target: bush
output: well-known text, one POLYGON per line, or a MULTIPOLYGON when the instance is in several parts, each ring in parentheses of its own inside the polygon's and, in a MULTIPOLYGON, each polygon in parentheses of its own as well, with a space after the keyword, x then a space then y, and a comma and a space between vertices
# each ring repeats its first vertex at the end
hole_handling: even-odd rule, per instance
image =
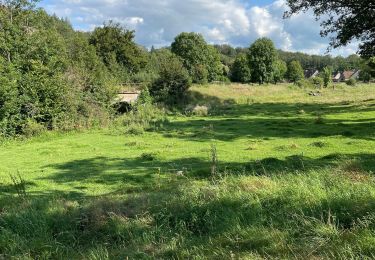
POLYGON ((125 128, 124 132, 127 133, 137 135, 141 134, 145 131, 154 129, 162 126, 163 122, 167 121, 165 110, 157 107, 151 104, 139 104, 130 112, 117 119, 115 123, 115 127, 125 128))
POLYGON ((208 116, 208 112, 209 110, 207 106, 198 106, 200 105, 193 107, 192 114, 193 114, 197 116, 208 116))
POLYGON ((140 94, 137 100, 136 106, 138 106, 146 104, 152 104, 152 100, 153 101, 148 88, 147 87, 143 89, 140 94))
POLYGON ((187 70, 183 66, 180 60, 175 56, 171 56, 162 67, 159 74, 159 78, 151 85, 150 90, 150 94, 154 97, 156 102, 163 102, 167 104, 177 104, 184 100, 187 91, 191 85, 191 81, 187 70))
POLYGON ((355 86, 357 82, 356 81, 355 79, 351 78, 347 81, 346 80, 346 84, 349 86, 355 86))
POLYGON ((322 88, 324 84, 324 80, 320 77, 315 77, 311 79, 311 83, 317 88, 322 88))
POLYGON ((311 81, 304 79, 300 79, 302 80, 299 80, 296 82, 295 83, 298 87, 303 88, 314 88, 314 86, 311 81))
POLYGON ((30 137, 37 136, 41 134, 46 131, 46 129, 43 125, 38 123, 34 120, 32 119, 28 119, 23 127, 23 133, 26 137, 30 137))

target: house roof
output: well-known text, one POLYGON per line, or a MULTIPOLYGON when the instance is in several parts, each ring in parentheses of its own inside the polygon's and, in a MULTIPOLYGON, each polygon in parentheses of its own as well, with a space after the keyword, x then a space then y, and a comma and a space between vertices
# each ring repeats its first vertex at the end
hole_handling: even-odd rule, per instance
POLYGON ((342 78, 346 80, 351 78, 355 73, 355 71, 344 71, 342 74, 342 78))
POLYGON ((318 75, 319 73, 319 71, 317 70, 305 70, 304 72, 305 78, 310 78, 318 75))

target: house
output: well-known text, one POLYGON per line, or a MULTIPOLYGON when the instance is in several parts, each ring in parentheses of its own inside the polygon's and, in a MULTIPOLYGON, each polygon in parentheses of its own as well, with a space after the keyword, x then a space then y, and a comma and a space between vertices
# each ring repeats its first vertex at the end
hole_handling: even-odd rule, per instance
POLYGON ((337 73, 333 75, 333 82, 340 82, 341 76, 342 78, 342 73, 341 72, 337 72, 337 73))
POLYGON ((310 78, 314 78, 318 76, 319 75, 319 71, 317 70, 305 70, 304 72, 305 78, 309 79, 310 78))
POLYGON ((347 70, 349 71, 345 71, 341 74, 340 81, 348 81, 350 79, 358 79, 360 71, 358 70, 347 70))

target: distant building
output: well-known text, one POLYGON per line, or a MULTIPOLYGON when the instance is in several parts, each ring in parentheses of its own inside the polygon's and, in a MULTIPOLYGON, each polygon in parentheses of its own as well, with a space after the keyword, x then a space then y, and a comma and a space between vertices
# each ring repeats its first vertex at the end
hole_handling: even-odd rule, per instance
POLYGON ((337 73, 333 75, 333 82, 340 82, 340 81, 342 74, 343 73, 338 72, 337 73))
POLYGON ((360 71, 358 70, 351 70, 349 71, 345 71, 341 74, 340 81, 346 81, 350 79, 355 79, 357 80, 359 76, 360 71))
POLYGON ((314 78, 318 76, 319 75, 319 71, 317 70, 305 70, 304 72, 305 78, 309 79, 310 78, 314 78))

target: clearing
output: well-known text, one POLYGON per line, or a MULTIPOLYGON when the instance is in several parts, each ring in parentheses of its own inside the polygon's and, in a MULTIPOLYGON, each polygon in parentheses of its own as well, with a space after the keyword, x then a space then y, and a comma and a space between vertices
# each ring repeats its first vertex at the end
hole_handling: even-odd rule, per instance
POLYGON ((301 259, 350 258, 374 258, 375 248, 375 85, 362 85, 351 87, 341 85, 334 90, 324 90, 322 96, 308 96, 308 91, 288 85, 252 86, 231 84, 225 85, 193 86, 192 91, 196 104, 210 106, 210 116, 192 116, 174 115, 158 130, 135 136, 122 134, 112 130, 89 131, 63 134, 53 133, 23 141, 7 141, 0 146, 0 258, 43 259, 127 259, 206 259, 264 259, 297 258, 301 259), (218 159, 217 169, 212 177, 212 153, 215 148, 218 159))

